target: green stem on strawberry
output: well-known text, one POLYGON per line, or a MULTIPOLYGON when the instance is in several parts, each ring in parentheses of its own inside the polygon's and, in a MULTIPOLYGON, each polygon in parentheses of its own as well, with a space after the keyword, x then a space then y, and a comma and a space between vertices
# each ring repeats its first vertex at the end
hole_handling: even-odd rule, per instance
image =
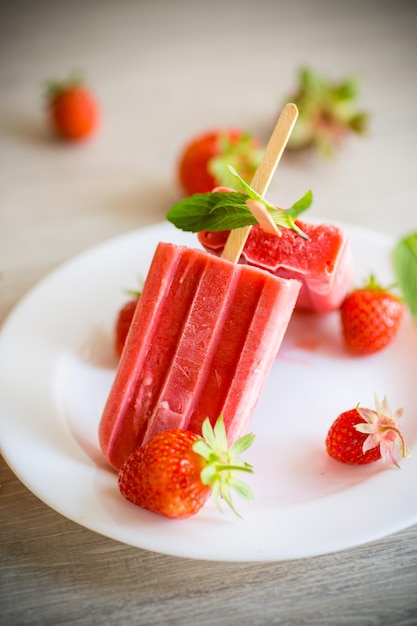
POLYGON ((130 289, 126 289, 126 294, 134 298, 138 298, 141 296, 142 292, 141 290, 130 289))
POLYGON ((234 506, 232 499, 231 490, 236 492, 245 499, 252 499, 253 495, 250 486, 236 478, 236 472, 242 472, 253 473, 253 467, 248 463, 237 458, 237 455, 245 451, 253 444, 254 434, 248 434, 238 439, 228 450, 227 438, 222 414, 213 428, 208 417, 202 424, 202 437, 194 443, 193 450, 205 459, 206 463, 201 472, 201 480, 203 484, 210 486, 213 499, 217 507, 221 509, 220 499, 223 499, 237 516, 241 517, 234 506))
POLYGON ((292 101, 297 105, 299 112, 299 117, 288 144, 289 148, 295 150, 312 149, 325 156, 329 157, 333 155, 348 134, 365 134, 369 123, 369 112, 359 111, 356 103, 359 93, 359 83, 356 77, 348 77, 338 81, 331 80, 310 67, 303 67, 299 69, 298 84, 292 94, 286 97, 285 101, 292 101))
POLYGON ((163 431, 153 437, 146 443, 135 450, 127 459, 119 472, 118 483, 121 494, 129 501, 142 508, 173 519, 184 519, 198 513, 211 494, 216 505, 220 508, 220 499, 224 500, 235 514, 240 517, 233 504, 232 495, 233 491, 243 498, 252 499, 253 495, 250 487, 238 478, 240 472, 253 473, 252 465, 239 459, 238 454, 247 450, 254 440, 254 434, 247 434, 236 441, 229 450, 223 418, 220 415, 213 428, 207 418, 203 424, 202 435, 183 429, 163 431))
POLYGON ((355 408, 345 411, 338 416, 329 429, 326 439, 326 448, 329 455, 334 459, 340 462, 351 465, 362 465, 381 460, 386 464, 391 464, 399 468, 399 458, 406 458, 409 454, 404 437, 397 423, 403 413, 403 408, 398 409, 392 414, 386 398, 380 403, 375 393, 375 404, 376 410, 361 408, 358 403, 355 408))
POLYGON ((73 70, 69 75, 67 79, 63 80, 51 79, 47 81, 46 80, 45 89, 48 99, 52 99, 64 91, 78 87, 82 86, 84 83, 84 79, 82 73, 78 70, 73 70))
POLYGON ((375 393, 375 411, 357 406, 356 408, 359 414, 366 423, 360 423, 355 425, 355 429, 359 432, 369 435, 363 445, 363 453, 375 447, 379 446, 383 463, 390 463, 399 468, 399 457, 406 458, 410 454, 406 445, 405 439, 397 423, 403 413, 403 408, 397 409, 393 415, 385 396, 381 404, 375 393))
POLYGON ((234 177, 231 173, 229 162, 232 162, 245 170, 246 174, 253 175, 261 162, 264 150, 260 148, 255 150, 253 137, 247 133, 243 133, 239 141, 233 140, 225 133, 221 133, 218 138, 220 148, 219 153, 210 159, 207 165, 209 172, 217 182, 219 186, 231 187, 234 188, 234 177))
POLYGON ((365 289, 369 289, 377 291, 390 291, 398 286, 396 282, 390 284, 386 286, 381 285, 376 278, 375 274, 370 274, 368 281, 364 284, 362 288, 365 289))

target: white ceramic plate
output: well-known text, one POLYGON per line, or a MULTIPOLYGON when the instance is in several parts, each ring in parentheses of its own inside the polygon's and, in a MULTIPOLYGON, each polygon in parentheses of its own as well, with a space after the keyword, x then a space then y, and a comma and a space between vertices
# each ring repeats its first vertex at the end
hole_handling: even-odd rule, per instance
MULTIPOLYGON (((408 316, 395 342, 382 353, 361 359, 348 357, 342 346, 337 313, 324 316, 297 315, 293 318, 255 414, 251 430, 256 433, 255 443, 244 457, 255 466, 255 474, 249 477, 256 497, 252 502, 235 500, 243 521, 227 511, 220 513, 211 501, 192 519, 173 522, 127 503, 118 492, 116 474, 104 464, 97 443, 97 426, 115 371, 116 361, 112 351, 112 326, 118 309, 126 297, 124 290, 134 288, 145 275, 158 240, 196 245, 196 238, 163 223, 125 235, 95 248, 69 262, 48 276, 23 299, 4 325, 0 338, 0 397, 2 454, 19 479, 41 500, 71 520, 104 535, 140 548, 183 557, 222 561, 266 561, 306 557, 345 549, 386 536, 417 522, 417 454, 403 462, 401 470, 388 469, 377 463, 362 467, 344 466, 327 457, 324 447, 326 432, 334 418, 342 411, 357 404, 373 407, 373 394, 387 395, 392 409, 405 405, 402 424, 410 449, 415 448, 417 437, 417 395, 415 391, 417 364, 417 327, 408 316)), ((351 240, 358 281, 374 270, 381 281, 392 281, 390 255, 393 243, 389 237, 345 225, 351 240)))

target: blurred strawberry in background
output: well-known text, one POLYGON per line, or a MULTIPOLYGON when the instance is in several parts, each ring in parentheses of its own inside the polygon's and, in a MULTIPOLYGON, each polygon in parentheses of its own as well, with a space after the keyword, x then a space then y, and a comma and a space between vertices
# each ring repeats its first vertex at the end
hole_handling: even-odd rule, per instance
POLYGON ((294 91, 285 98, 285 102, 291 101, 295 103, 299 110, 299 116, 287 146, 292 150, 312 149, 325 156, 331 156, 340 148, 346 137, 352 133, 362 135, 366 133, 369 121, 369 113, 359 110, 357 103, 360 89, 358 79, 354 77, 347 77, 338 81, 329 79, 310 67, 304 67, 299 70, 298 77, 298 83, 294 91))
POLYGON ((56 134, 67 141, 77 141, 87 139, 96 131, 99 123, 99 105, 94 95, 78 74, 73 74, 65 81, 48 81, 47 86, 47 97, 49 121, 56 134))

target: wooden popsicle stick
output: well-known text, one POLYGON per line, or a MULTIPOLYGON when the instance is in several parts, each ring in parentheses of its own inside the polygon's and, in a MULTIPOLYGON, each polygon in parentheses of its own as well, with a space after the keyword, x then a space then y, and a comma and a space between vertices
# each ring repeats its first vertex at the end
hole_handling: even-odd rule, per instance
MULTIPOLYGON (((266 192, 289 138, 298 116, 298 110, 296 105, 292 103, 287 103, 283 109, 265 150, 262 161, 257 169, 251 182, 251 186, 259 195, 263 196, 266 192)), ((252 227, 248 226, 231 230, 222 254, 222 258, 229 260, 235 263, 239 261, 241 254, 252 227)))

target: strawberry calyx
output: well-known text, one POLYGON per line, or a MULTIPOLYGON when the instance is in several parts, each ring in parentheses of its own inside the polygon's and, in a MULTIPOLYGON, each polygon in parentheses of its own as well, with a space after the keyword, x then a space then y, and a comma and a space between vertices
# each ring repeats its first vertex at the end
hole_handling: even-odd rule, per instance
POLYGON ((143 286, 143 279, 137 278, 137 283, 138 283, 137 287, 125 288, 124 293, 128 296, 134 298, 140 298, 142 294, 143 286))
POLYGON ((324 156, 332 156, 348 134, 365 135, 369 122, 369 113, 359 110, 357 103, 360 89, 358 79, 353 76, 344 78, 340 80, 333 80, 319 73, 311 67, 303 67, 299 69, 298 84, 294 92, 287 100, 294 102, 300 111, 297 124, 288 143, 288 147, 297 150, 309 148, 315 149, 324 156))
POLYGON ((217 143, 217 153, 208 161, 207 168, 209 173, 216 181, 218 186, 223 186, 235 188, 236 181, 229 169, 229 164, 242 173, 243 177, 250 180, 253 176, 262 159, 263 149, 257 146, 257 141, 248 133, 223 133, 218 134, 217 143))
POLYGON ((380 446, 381 457, 382 461, 387 464, 392 464, 399 469, 399 459, 408 457, 411 452, 408 451, 404 437, 397 423, 403 413, 403 408, 397 409, 393 415, 385 395, 381 403, 375 393, 375 404, 376 410, 373 410, 357 406, 356 409, 364 421, 363 423, 358 423, 354 427, 357 431, 368 435, 363 444, 363 453, 376 447, 380 446))
POLYGON ((362 287, 361 287, 356 290, 369 290, 383 292, 391 292, 391 290, 397 286, 395 282, 387 286, 382 286, 377 280, 374 274, 371 274, 367 280, 362 287))
POLYGON ((126 295, 128 295, 132 297, 133 298, 140 298, 142 294, 142 291, 138 289, 139 290, 131 289, 127 289, 126 291, 126 295))
POLYGON ((395 282, 388 285, 384 285, 380 284, 374 274, 370 274, 369 278, 365 280, 362 286, 360 286, 353 290, 352 294, 353 293, 361 291, 367 291, 385 294, 394 298, 400 302, 403 302, 403 298, 399 294, 394 292, 398 287, 398 283, 395 282))
POLYGON ((208 417, 202 424, 202 436, 193 445, 193 451, 204 459, 203 466, 200 477, 203 484, 210 486, 212 497, 217 507, 221 508, 219 499, 223 499, 237 516, 241 517, 235 508, 232 499, 232 490, 245 499, 253 499, 251 487, 236 477, 239 472, 253 473, 253 466, 237 457, 252 445, 255 435, 250 433, 240 437, 229 449, 223 417, 220 415, 213 428, 208 417))
POLYGON ((60 94, 79 88, 84 85, 84 80, 80 72, 73 71, 66 80, 59 80, 53 79, 46 82, 46 95, 49 101, 52 101, 60 95, 60 94))

